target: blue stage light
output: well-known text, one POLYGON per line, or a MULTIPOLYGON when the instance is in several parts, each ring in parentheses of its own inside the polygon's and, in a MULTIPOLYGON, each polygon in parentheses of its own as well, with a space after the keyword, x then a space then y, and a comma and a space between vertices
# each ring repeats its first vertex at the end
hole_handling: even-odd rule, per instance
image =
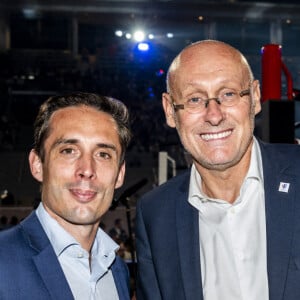
POLYGON ((142 42, 138 44, 137 47, 139 51, 144 51, 144 52, 149 50, 149 44, 145 42, 142 42))

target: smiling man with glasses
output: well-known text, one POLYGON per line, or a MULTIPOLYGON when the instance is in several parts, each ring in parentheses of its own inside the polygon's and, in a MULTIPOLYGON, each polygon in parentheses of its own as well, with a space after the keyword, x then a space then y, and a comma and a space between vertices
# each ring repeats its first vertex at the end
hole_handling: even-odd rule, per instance
POLYGON ((192 167, 178 176, 147 194, 137 202, 137 242, 138 274, 137 295, 139 300, 149 299, 180 300, 255 300, 289 300, 300 299, 300 268, 297 262, 300 261, 300 199, 296 199, 300 192, 300 147, 295 145, 275 145, 263 143, 253 136, 255 117, 261 110, 259 81, 254 78, 250 67, 244 56, 236 49, 229 45, 219 41, 205 40, 193 44, 185 48, 172 62, 167 75, 167 92, 163 93, 162 101, 167 123, 171 127, 176 128, 183 146, 193 159, 192 167))

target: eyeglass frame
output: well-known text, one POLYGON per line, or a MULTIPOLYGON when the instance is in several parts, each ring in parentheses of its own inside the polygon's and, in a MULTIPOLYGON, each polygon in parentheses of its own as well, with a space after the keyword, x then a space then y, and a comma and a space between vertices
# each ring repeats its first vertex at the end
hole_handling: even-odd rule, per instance
MULTIPOLYGON (((221 105, 222 103, 218 97, 211 97, 213 98, 209 98, 202 100, 205 103, 204 108, 207 108, 209 103, 211 100, 215 100, 217 103, 217 104, 221 105)), ((184 108, 185 104, 175 104, 175 103, 172 96, 170 94, 170 96, 172 100, 172 105, 175 111, 182 110, 186 109, 184 108)), ((250 87, 247 89, 245 89, 237 93, 241 99, 243 97, 251 94, 251 90, 250 87)), ((224 106, 227 107, 231 107, 237 104, 232 104, 234 105, 224 106)))

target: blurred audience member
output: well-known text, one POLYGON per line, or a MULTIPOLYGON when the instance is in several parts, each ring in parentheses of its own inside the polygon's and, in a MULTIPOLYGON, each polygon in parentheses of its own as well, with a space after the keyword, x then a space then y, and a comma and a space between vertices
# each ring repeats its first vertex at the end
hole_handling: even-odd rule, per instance
POLYGON ((114 227, 109 230, 109 234, 111 238, 112 238, 116 241, 124 242, 127 240, 128 236, 125 230, 123 229, 122 225, 122 221, 120 218, 116 218, 114 222, 114 227))

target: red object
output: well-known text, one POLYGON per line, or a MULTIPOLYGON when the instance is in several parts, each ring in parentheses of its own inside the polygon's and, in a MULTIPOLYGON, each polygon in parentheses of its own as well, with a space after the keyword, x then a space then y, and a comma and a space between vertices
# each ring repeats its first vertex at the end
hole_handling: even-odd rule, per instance
POLYGON ((281 80, 282 70, 286 78, 287 88, 287 100, 293 100, 294 96, 292 77, 288 69, 282 61, 281 52, 281 45, 273 44, 268 44, 263 46, 261 51, 262 55, 262 102, 270 100, 281 100, 282 97, 281 92, 281 80))
POLYGON ((281 73, 282 69, 281 50, 281 46, 276 44, 269 44, 264 46, 263 46, 261 51, 262 55, 262 102, 269 100, 281 100, 281 73))
POLYGON ((287 85, 287 99, 289 100, 293 100, 294 98, 294 94, 293 85, 292 76, 285 64, 282 61, 282 68, 284 73, 286 77, 287 85))

